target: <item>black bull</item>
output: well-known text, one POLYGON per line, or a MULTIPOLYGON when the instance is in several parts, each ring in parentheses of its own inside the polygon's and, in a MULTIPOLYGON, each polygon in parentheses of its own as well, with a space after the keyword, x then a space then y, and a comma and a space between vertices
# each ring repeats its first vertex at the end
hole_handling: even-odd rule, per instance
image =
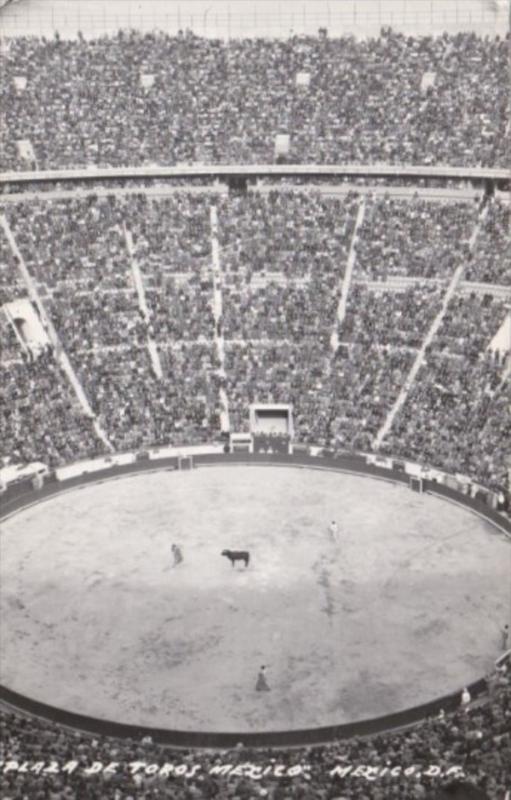
POLYGON ((248 565, 250 560, 250 555, 248 551, 232 551, 225 548, 220 555, 227 557, 231 561, 231 565, 234 567, 236 561, 243 561, 246 569, 248 565))

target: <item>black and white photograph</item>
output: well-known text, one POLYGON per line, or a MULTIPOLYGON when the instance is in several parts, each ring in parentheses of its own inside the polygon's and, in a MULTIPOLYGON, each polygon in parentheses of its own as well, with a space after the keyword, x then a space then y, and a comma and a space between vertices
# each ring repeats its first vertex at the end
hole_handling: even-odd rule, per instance
POLYGON ((0 800, 511 800, 511 45, 509 0, 0 0, 0 800))

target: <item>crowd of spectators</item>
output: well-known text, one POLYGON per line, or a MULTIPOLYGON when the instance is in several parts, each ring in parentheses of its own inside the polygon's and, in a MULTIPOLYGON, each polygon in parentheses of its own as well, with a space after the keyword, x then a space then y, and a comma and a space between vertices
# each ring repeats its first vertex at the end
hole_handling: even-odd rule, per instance
POLYGON ((328 394, 332 399, 333 414, 331 430, 331 443, 335 446, 349 449, 372 450, 374 438, 389 412, 403 385, 417 352, 441 303, 442 291, 437 285, 417 284, 401 291, 385 292, 370 290, 362 283, 356 283, 351 287, 344 319, 338 331, 340 345, 333 366, 328 394))
POLYGON ((27 267, 37 284, 53 287, 62 282, 71 282, 76 289, 78 284, 89 290, 96 288, 127 288, 129 279, 128 263, 123 223, 127 216, 122 198, 89 196, 85 197, 71 197, 65 200, 49 202, 36 199, 6 206, 5 214, 27 267))
POLYGON ((469 257, 469 239, 474 230, 477 217, 477 208, 475 204, 455 202, 444 203, 428 201, 417 195, 409 200, 395 200, 389 196, 377 197, 367 204, 363 222, 359 230, 359 239, 356 245, 357 259, 357 274, 372 280, 385 280, 389 276, 413 276, 425 278, 449 278, 460 263, 464 263, 469 257))
POLYGON ((367 363, 368 350, 359 345, 345 350, 341 347, 336 356, 327 357, 320 345, 310 341, 299 346, 290 344, 247 343, 239 345, 228 345, 226 349, 227 390, 232 429, 242 431, 248 429, 248 402, 292 403, 296 439, 300 441, 327 447, 335 445, 341 449, 368 451, 372 449, 374 436, 383 422, 413 360, 412 352, 393 350, 385 346, 371 351, 371 362, 367 363))
MULTIPOLYGON (((226 391, 232 431, 246 430, 250 402, 293 402, 297 439, 320 446, 368 451, 402 389, 412 365, 439 310, 455 267, 464 265, 467 277, 506 282, 505 211, 497 201, 490 202, 471 251, 468 244, 477 228, 477 211, 471 204, 441 204, 415 197, 409 203, 388 197, 366 198, 363 221, 353 238, 362 199, 352 194, 331 198, 316 192, 269 191, 215 197, 196 193, 179 191, 159 197, 140 193, 7 203, 4 212, 22 257, 102 429, 116 450, 217 439, 226 391), (354 272, 344 308, 341 303, 351 246, 354 272), (213 264, 213 242, 218 233, 218 265, 213 264)), ((496 487, 502 485, 506 452, 501 433, 508 420, 503 382, 505 352, 496 357, 485 355, 506 314, 505 302, 480 293, 470 292, 459 284, 411 390, 384 444, 384 450, 410 456, 449 470, 465 471, 496 487)), ((23 295, 15 258, 7 241, 0 238, 1 276, 5 299, 23 295)), ((4 324, 3 359, 19 361, 19 350, 11 327, 4 324)), ((70 445, 69 460, 84 454, 84 447, 70 445)))
POLYGON ((340 285, 343 279, 359 201, 352 194, 342 199, 325 199, 318 193, 298 194, 272 191, 265 196, 255 192, 243 197, 224 199, 219 206, 219 222, 223 294, 223 334, 226 339, 259 339, 301 341, 310 338, 320 339, 324 345, 328 343, 336 315, 340 285))
POLYGON ((498 199, 488 204, 487 212, 484 218, 474 245, 471 262, 467 266, 465 276, 467 280, 501 284, 507 286, 511 285, 511 268, 509 254, 511 213, 509 204, 498 199))
POLYGON ((372 451, 374 438, 385 420, 413 362, 413 355, 412 351, 393 348, 388 345, 366 347, 362 344, 357 343, 347 348, 340 346, 328 389, 328 396, 332 398, 333 408, 330 431, 330 445, 345 450, 372 451))
POLYGON ((501 300, 490 295, 471 292, 454 295, 449 304, 433 343, 435 351, 440 351, 465 358, 468 364, 476 362, 479 355, 483 353, 490 344, 493 337, 497 332, 507 313, 509 301, 501 300))
POLYGON ((143 194, 126 198, 129 211, 129 228, 133 242, 133 257, 141 270, 148 310, 151 335, 159 345, 167 342, 208 340, 212 338, 214 327, 212 303, 213 284, 211 270, 211 235, 210 212, 211 200, 206 195, 187 192, 179 192, 167 197, 149 198, 143 194))
POLYGON ((172 37, 164 33, 121 32, 93 40, 27 37, 12 38, 3 52, 0 104, 10 112, 2 116, 0 131, 0 169, 45 169, 95 165, 102 166, 196 163, 272 163, 276 134, 290 135, 289 161, 305 163, 386 163, 506 166, 506 125, 509 114, 508 77, 508 42, 503 38, 484 38, 472 32, 414 37, 385 28, 377 38, 357 39, 350 36, 330 40, 324 30, 317 36, 263 39, 222 40, 201 38, 188 31, 172 37), (19 141, 32 145, 21 156, 19 141))
POLYGON ((200 441, 213 438, 218 430, 219 399, 211 341, 214 333, 211 280, 202 276, 210 268, 204 257, 210 250, 209 207, 203 197, 181 194, 153 201, 138 195, 72 198, 66 200, 16 204, 7 208, 7 218, 28 268, 45 300, 45 305, 62 345, 70 358, 95 414, 115 449, 176 443, 183 440, 200 441), (150 339, 160 348, 161 375, 156 375, 147 345, 150 339), (135 287, 133 260, 139 266, 147 307, 142 306, 135 287), (165 351, 167 344, 190 342, 190 346, 165 351), (186 281, 175 282, 184 271, 186 281))
POLYGON ((507 485, 509 442, 511 434, 511 414, 509 406, 510 382, 502 380, 502 370, 490 355, 475 363, 433 352, 428 354, 405 404, 396 418, 391 432, 383 442, 383 451, 411 458, 425 465, 443 469, 452 474, 472 475, 484 485, 497 490, 507 485))
POLYGON ((226 276, 240 274, 249 282, 251 276, 266 272, 279 272, 290 278, 307 276, 316 271, 328 277, 333 273, 337 280, 342 276, 354 226, 359 200, 353 193, 344 198, 325 198, 317 191, 302 193, 271 190, 264 194, 257 192, 223 198, 219 204, 220 243, 222 250, 222 268, 226 276))
POLYGON ((181 283, 176 283, 172 277, 168 276, 162 280, 162 287, 146 290, 147 303, 150 310, 150 332, 155 341, 162 344, 168 342, 210 340, 212 336, 215 324, 212 307, 212 285, 210 280, 205 280, 199 283, 188 281, 181 283))
POLYGON ((53 467, 87 456, 98 455, 104 451, 104 446, 94 433, 92 420, 86 416, 77 401, 51 350, 47 350, 34 357, 25 356, 14 361, 0 363, 0 427, 2 438, 2 455, 14 464, 41 461, 53 467))
POLYGON ((66 351, 78 357, 79 353, 100 347, 120 347, 132 343, 138 345, 144 344, 147 334, 146 326, 139 309, 137 296, 133 290, 90 290, 76 289, 71 283, 64 283, 53 291, 47 301, 48 310, 66 351))
POLYGON ((17 267, 16 259, 6 239, 3 229, 0 227, 0 307, 7 303, 16 299, 20 299, 26 296, 26 291, 22 285, 17 267))
POLYGON ((322 390, 329 367, 329 360, 321 344, 311 339, 304 341, 299 345, 288 343, 245 342, 240 344, 227 344, 225 350, 225 370, 231 429, 238 431, 248 430, 248 404, 255 402, 293 403, 295 434, 302 440, 327 444, 331 404, 329 399, 322 390))
POLYGON ((97 737, 69 730, 53 723, 0 709, 0 763, 57 763, 60 767, 72 760, 78 762, 75 771, 37 774, 12 769, 0 775, 0 789, 4 800, 23 800, 28 796, 43 800, 185 800, 231 799, 236 800, 350 800, 438 800, 440 787, 461 783, 479 788, 489 800, 504 800, 511 781, 511 687, 508 672, 504 668, 488 678, 490 694, 486 701, 465 705, 456 711, 433 717, 411 728, 370 737, 340 740, 314 748, 304 747, 287 750, 253 749, 239 746, 229 751, 199 750, 175 751, 153 743, 149 737, 138 741, 97 737), (112 761, 119 765, 115 771, 86 774, 95 762, 107 766, 112 761), (294 768, 294 777, 274 777, 275 766, 288 770, 294 768), (147 773, 142 765, 134 774, 128 765, 134 762, 158 766, 147 773), (364 765, 374 770, 370 779, 356 774, 355 769, 364 765), (214 767, 232 765, 231 775, 214 774, 214 767), (260 770, 258 779, 251 778, 246 764, 260 770), (331 774, 332 769, 351 767, 344 776, 331 774), (166 775, 157 773, 164 764, 172 765, 166 775), (172 770, 178 767, 187 774, 181 777, 172 770))
POLYGON ((346 315, 339 331, 339 337, 342 342, 356 343, 372 347, 389 345, 395 348, 418 349, 421 345, 427 331, 440 307, 443 294, 443 287, 432 284, 418 282, 399 291, 379 291, 370 290, 362 283, 355 283, 351 288, 347 304, 346 315))
POLYGON ((506 304, 489 296, 473 295, 453 297, 437 335, 426 352, 424 361, 407 399, 396 418, 391 432, 384 441, 384 450, 414 458, 418 461, 450 472, 476 476, 483 485, 498 489, 506 486, 511 432, 510 382, 503 368, 505 353, 490 347, 492 337, 508 313, 506 304))
POLYGON ((472 475, 484 485, 497 489, 506 485, 507 466, 506 461, 509 456, 509 439, 511 432, 511 416, 509 408, 509 380, 502 383, 501 372, 491 355, 473 365, 464 360, 431 352, 426 358, 405 404, 396 418, 392 430, 384 441, 382 449, 386 452, 406 456, 426 465, 443 469, 452 474, 472 475))
MULTIPOLYGON (((222 201, 219 217, 224 291, 223 333, 226 340, 226 375, 232 428, 245 431, 248 424, 247 405, 251 402, 293 402, 297 434, 302 440, 345 448, 371 450, 375 437, 397 397, 435 316, 440 310, 445 291, 454 269, 470 256, 468 242, 476 227, 476 210, 469 205, 446 206, 416 198, 410 204, 386 198, 368 203, 356 250, 355 276, 342 323, 337 326, 338 349, 334 356, 330 344, 358 202, 350 196, 344 200, 328 201, 309 194, 302 197, 271 192, 267 197, 255 195, 222 201), (393 292, 364 284, 364 278, 385 280, 389 275, 416 279, 393 292), (306 235, 313 243, 316 263, 302 256, 308 249, 306 235), (318 219, 323 225, 322 236, 317 233, 318 219)), ((435 341, 438 349, 449 347, 451 353, 474 359, 482 354, 504 318, 504 306, 479 295, 455 295, 435 341)), ((470 470, 488 478, 486 467, 471 459, 470 470)), ((472 399, 485 389, 473 376, 472 399)), ((436 452, 436 464, 447 465, 443 452, 436 452)), ((451 438, 451 449, 457 450, 456 440, 451 438)))
POLYGON ((16 361, 20 359, 20 345, 15 333, 13 327, 7 319, 5 315, 1 313, 0 318, 0 363, 6 365, 13 360, 16 361))
POLYGON ((336 311, 335 304, 336 296, 333 286, 329 292, 326 282, 322 282, 320 276, 313 273, 310 279, 301 284, 291 281, 280 283, 271 280, 265 285, 258 284, 252 285, 225 287, 223 294, 223 327, 224 337, 229 340, 242 340, 302 341, 307 338, 316 337, 325 343, 331 334, 336 311))
POLYGON ((81 353, 77 372, 100 423, 117 450, 124 450, 152 446, 210 441, 219 435, 219 402, 214 370, 214 355, 210 346, 195 344, 163 350, 161 354, 162 377, 158 378, 153 370, 147 348, 134 345, 124 348, 102 349, 81 353))
POLYGON ((331 351, 329 338, 314 334, 312 328, 305 337, 288 336, 289 342, 270 335, 269 340, 257 341, 228 342, 226 353, 227 390, 232 418, 231 423, 244 431, 248 424, 247 406, 248 402, 293 402, 297 436, 302 440, 327 446, 332 445, 351 449, 370 450, 375 436, 398 394, 428 327, 439 307, 442 292, 437 287, 428 285, 410 288, 402 292, 373 292, 363 284, 354 284, 349 295, 345 318, 338 330, 339 344, 336 354, 331 351))
POLYGON ((148 276, 166 271, 179 273, 190 272, 197 277, 208 264, 211 257, 210 198, 205 194, 182 191, 165 197, 151 198, 143 194, 132 195, 125 198, 126 208, 126 221, 133 237, 135 257, 143 267, 148 276))

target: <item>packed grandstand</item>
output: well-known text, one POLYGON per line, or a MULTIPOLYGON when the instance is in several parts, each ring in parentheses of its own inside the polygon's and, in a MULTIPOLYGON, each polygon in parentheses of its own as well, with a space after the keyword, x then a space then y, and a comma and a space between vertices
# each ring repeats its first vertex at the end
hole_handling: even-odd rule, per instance
MULTIPOLYGON (((507 167, 509 127, 508 40, 467 33, 419 38, 385 29, 376 39, 298 37, 287 40, 208 41, 191 33, 142 35, 132 31, 94 40, 13 38, 2 51, 0 165, 4 173, 34 172, 24 189, 12 173, 3 180, 0 202, 0 303, 4 309, 28 298, 42 320, 48 342, 30 347, 12 314, 2 313, 0 393, 3 465, 42 462, 53 468, 88 457, 153 447, 226 441, 229 432, 247 430, 250 402, 293 403, 296 441, 337 452, 385 453, 468 478, 498 494, 501 509, 509 508, 511 410, 509 217, 509 198, 485 184, 470 188, 469 167, 507 167), (39 184, 40 171, 54 169, 274 163, 275 136, 290 135, 287 164, 449 165, 468 170, 462 192, 435 196, 412 180, 397 197, 394 185, 365 181, 310 186, 306 180, 263 181, 248 191, 229 191, 227 184, 204 180, 207 186, 154 178, 131 185, 129 180, 39 184)), ((1 708, 0 783, 5 800, 208 798, 332 800, 432 800, 454 765, 492 800, 503 800, 511 786, 511 682, 504 666, 488 680, 488 693, 477 703, 403 731, 287 751, 237 749, 220 757, 239 771, 215 775, 216 752, 173 752, 154 743, 94 737, 1 708), (127 769, 132 762, 201 765, 193 778, 127 769), (244 774, 242 764, 268 765, 310 766, 284 778, 269 773, 255 781, 244 774), (25 772, 7 764, 75 760, 80 766, 68 772, 25 772), (389 770, 377 780, 330 771, 356 763, 389 770), (122 762, 118 772, 84 775, 94 762, 122 762), (413 779, 404 771, 415 764, 421 768, 413 779)))
POLYGON ((506 166, 506 130, 508 95, 508 39, 480 37, 473 33, 416 38, 385 29, 378 38, 358 40, 350 36, 331 40, 327 35, 276 40, 246 39, 228 42, 198 37, 189 31, 175 37, 162 33, 144 35, 131 31, 95 40, 48 40, 32 37, 13 39, 3 59, 2 106, 10 111, 2 118, 1 161, 3 169, 21 169, 18 141, 31 141, 38 169, 99 165, 108 166, 191 163, 271 163, 275 134, 292 134, 290 158, 297 163, 371 162, 476 166, 506 166), (311 76, 305 91, 297 75, 311 76), (436 76, 431 87, 424 76, 436 76))
POLYGON ((81 408, 51 345, 36 359, 22 350, 11 326, 5 321, 2 360, 5 451, 16 461, 47 461, 53 466, 103 452, 160 445, 210 441, 221 436, 222 402, 226 403, 230 430, 243 430, 250 402, 293 402, 298 439, 339 450, 370 451, 439 313, 442 321, 424 352, 419 373, 380 448, 450 472, 461 472, 494 489, 506 489, 509 370, 504 349, 488 347, 509 315, 509 265, 506 255, 509 206, 494 198, 482 209, 472 201, 440 203, 415 195, 406 200, 348 194, 342 199, 272 189, 268 192, 216 198, 221 278, 221 317, 216 307, 211 264, 211 195, 171 190, 165 198, 137 194, 77 197, 55 200, 46 196, 4 204, 2 231, 2 298, 5 304, 27 295, 16 261, 22 260, 105 436, 96 436, 90 415, 81 408), (343 318, 337 315, 350 249, 354 265, 343 318), (134 264, 143 278, 144 307, 135 285, 134 264), (473 248, 468 242, 476 230, 473 248))

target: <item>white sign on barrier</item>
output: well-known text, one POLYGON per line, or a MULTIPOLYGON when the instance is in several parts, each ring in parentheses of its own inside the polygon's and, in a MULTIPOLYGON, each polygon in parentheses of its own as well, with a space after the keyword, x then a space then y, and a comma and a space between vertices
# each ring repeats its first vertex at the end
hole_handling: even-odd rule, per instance
POLYGON ((56 469, 55 473, 58 480, 63 481, 79 476, 83 474, 92 473, 118 466, 135 463, 136 459, 136 454, 132 453, 123 453, 106 457, 102 457, 97 459, 91 459, 83 460, 74 464, 66 466, 56 469))
POLYGON ((389 469, 393 469, 393 460, 392 458, 369 454, 366 458, 366 463, 369 465, 373 465, 382 468, 389 469))
POLYGON ((32 462, 28 464, 18 464, 6 466, 0 469, 0 486, 6 487, 11 484, 25 478, 32 478, 38 475, 42 477, 46 476, 49 472, 48 466, 42 462, 32 462))
POLYGON ((154 448, 149 451, 149 459, 154 460, 176 457, 205 454, 219 454, 223 453, 223 445, 219 444, 206 445, 186 446, 163 446, 158 448, 154 448))
POLYGON ((409 475, 415 477, 422 477, 422 467, 414 462, 405 462, 405 472, 409 475))

